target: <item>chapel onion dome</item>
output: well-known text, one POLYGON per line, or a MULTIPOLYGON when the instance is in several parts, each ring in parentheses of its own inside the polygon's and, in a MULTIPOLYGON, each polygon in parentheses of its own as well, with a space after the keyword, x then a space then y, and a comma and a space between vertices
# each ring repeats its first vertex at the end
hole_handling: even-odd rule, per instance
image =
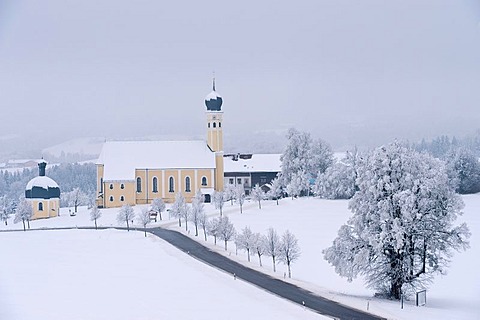
POLYGON ((215 87, 215 79, 213 79, 213 91, 206 96, 205 100, 205 104, 207 108, 208 111, 221 111, 221 107, 223 102, 222 97, 216 92, 215 87))
POLYGON ((42 161, 38 164, 39 168, 39 176, 32 179, 28 182, 25 191, 25 198, 46 199, 56 198, 60 198, 60 189, 57 183, 52 179, 46 176, 45 175, 45 168, 47 163, 44 161, 42 161))

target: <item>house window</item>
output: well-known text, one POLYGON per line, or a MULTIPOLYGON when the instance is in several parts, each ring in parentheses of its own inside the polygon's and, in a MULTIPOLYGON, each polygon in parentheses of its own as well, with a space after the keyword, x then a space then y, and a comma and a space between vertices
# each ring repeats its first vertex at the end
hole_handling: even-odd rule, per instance
POLYGON ((112 191, 114 187, 114 185, 112 184, 110 184, 109 187, 112 191))
POLYGON ((123 203, 124 199, 124 197, 123 194, 120 198, 120 202, 121 200, 123 203))
POLYGON ((202 177, 201 184, 203 186, 207 186, 207 178, 206 177, 202 177))
POLYGON ((266 176, 261 176, 260 178, 260 182, 261 184, 265 184, 267 181, 267 180, 266 176))
POLYGON ((237 178, 237 184, 240 185, 241 185, 241 178, 237 178))
POLYGON ((39 211, 43 211, 43 204, 44 203, 40 202, 38 204, 38 209, 39 211))
POLYGON ((157 193, 158 191, 158 181, 157 177, 153 177, 153 178, 152 182, 153 186, 152 188, 154 193, 157 193))
POLYGON ((229 184, 232 184, 233 186, 234 182, 234 178, 230 178, 229 180, 229 184))
POLYGON ((120 186, 121 189, 124 189, 124 185, 123 182, 120 186))
POLYGON ((137 189, 136 192, 138 192, 138 193, 142 192, 141 187, 141 178, 139 177, 138 176, 136 181, 137 185, 137 189))
POLYGON ((213 122, 213 128, 216 128, 216 122, 213 122))
POLYGON ((114 201, 114 197, 112 196, 111 195, 109 199, 111 203, 112 202, 114 201))
POLYGON ((191 192, 190 181, 190 177, 186 177, 185 180, 185 191, 187 192, 191 192))
POLYGON ((174 179, 175 178, 171 177, 169 179, 169 192, 174 192, 174 179))

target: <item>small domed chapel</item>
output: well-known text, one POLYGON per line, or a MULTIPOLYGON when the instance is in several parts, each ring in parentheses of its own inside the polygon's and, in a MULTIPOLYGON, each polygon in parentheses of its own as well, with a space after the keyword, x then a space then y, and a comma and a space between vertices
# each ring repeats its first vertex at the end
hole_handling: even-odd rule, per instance
POLYGON ((198 190, 204 195, 205 202, 210 202, 213 192, 223 190, 224 178, 222 121, 223 121, 222 98, 217 92, 215 86, 215 79, 213 79, 213 91, 205 97, 206 115, 206 140, 193 141, 109 141, 105 142, 97 162, 97 194, 96 203, 98 207, 103 208, 121 207, 126 204, 133 205, 150 203, 157 198, 161 198, 168 203, 174 202, 176 194, 180 192, 190 203, 198 190))
POLYGON ((25 191, 25 197, 32 205, 33 211, 33 215, 32 219, 49 218, 58 216, 60 208, 60 189, 57 183, 52 179, 46 176, 45 173, 47 162, 42 159, 42 161, 38 163, 39 171, 39 175, 28 182, 25 191))

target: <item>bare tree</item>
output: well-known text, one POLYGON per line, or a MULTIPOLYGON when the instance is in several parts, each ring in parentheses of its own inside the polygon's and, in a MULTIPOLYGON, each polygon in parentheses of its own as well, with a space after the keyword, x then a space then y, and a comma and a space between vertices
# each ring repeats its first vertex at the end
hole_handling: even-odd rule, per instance
POLYGON ((144 227, 144 231, 145 237, 147 236, 146 229, 147 224, 148 224, 151 222, 150 217, 150 212, 148 209, 144 208, 141 212, 137 214, 137 217, 140 224, 144 227))
POLYGON ((102 214, 98 207, 95 206, 91 208, 90 215, 90 220, 95 222, 95 229, 97 229, 97 221, 101 216, 102 214))
POLYGON ((279 238, 276 232, 273 228, 269 228, 266 235, 264 239, 265 243, 265 254, 271 257, 272 257, 273 265, 273 270, 275 273, 276 269, 276 258, 280 253, 280 247, 281 243, 279 238))
POLYGON ((17 206, 15 215, 14 222, 15 223, 22 221, 24 231, 26 231, 25 222, 27 222, 28 226, 28 228, 30 228, 29 223, 30 220, 33 216, 33 211, 32 204, 28 201, 24 199, 22 200, 21 200, 17 206))
POLYGON ((212 236, 214 237, 214 242, 215 246, 217 241, 216 241, 220 231, 220 218, 215 218, 211 220, 210 220, 207 225, 207 233, 212 236))
POLYGON ((234 185, 230 184, 227 184, 224 190, 225 198, 225 200, 230 201, 232 206, 233 206, 233 201, 235 200, 236 194, 236 189, 234 185))
POLYGON ((209 222, 206 214, 204 212, 199 215, 198 220, 200 226, 203 230, 205 241, 207 241, 208 225, 209 222))
POLYGON ((7 196, 3 195, 5 196, 0 197, 0 220, 4 222, 6 226, 7 224, 8 226, 8 220, 13 210, 12 205, 12 201, 7 198, 7 196))
POLYGON ((178 192, 175 197, 175 201, 172 206, 170 210, 171 210, 170 213, 176 218, 178 218, 179 226, 180 228, 181 226, 181 219, 183 215, 183 211, 185 210, 186 202, 184 197, 182 193, 178 192))
POLYGON ((242 232, 243 233, 237 234, 235 242, 236 242, 238 248, 246 251, 248 260, 250 263, 250 253, 255 247, 254 239, 255 241, 254 235, 250 228, 247 225, 243 230, 242 228, 242 232))
POLYGON ((162 212, 165 210, 166 206, 164 202, 161 198, 156 198, 152 201, 151 208, 151 209, 159 213, 159 219, 162 220, 162 212))
POLYGON ((213 196, 213 200, 216 208, 220 210, 220 216, 224 215, 223 214, 223 207, 225 202, 226 194, 226 193, 222 191, 217 191, 219 192, 215 192, 213 196))
POLYGON ((241 185, 239 185, 235 190, 236 193, 235 198, 237 202, 239 205, 240 209, 240 213, 243 213, 243 209, 242 209, 245 199, 245 194, 244 187, 241 185))
POLYGON ((131 222, 135 215, 134 210, 131 206, 127 204, 128 205, 123 205, 119 211, 118 215, 117 216, 117 221, 120 223, 126 222, 127 227, 127 231, 129 231, 129 222, 130 220, 131 222))
POLYGON ((259 263, 261 267, 262 265, 261 255, 265 254, 266 249, 265 248, 265 237, 263 236, 259 233, 254 233, 253 238, 253 248, 255 251, 259 259, 259 263))
POLYGON ((300 250, 297 239, 288 229, 282 236, 278 257, 282 260, 283 263, 287 265, 289 278, 291 278, 291 263, 296 260, 300 257, 300 250))
POLYGON ((218 235, 219 239, 224 241, 225 246, 225 250, 227 250, 227 242, 233 239, 235 235, 235 229, 233 225, 230 221, 228 217, 224 216, 219 218, 219 230, 218 235))
POLYGON ((258 202, 259 208, 260 210, 261 208, 261 202, 263 199, 265 195, 265 194, 258 184, 256 184, 251 193, 252 198, 253 200, 258 202))
POLYGON ((195 228, 195 236, 198 236, 198 228, 200 216, 203 214, 204 216, 204 212, 205 210, 203 200, 203 196, 200 191, 198 191, 195 196, 192 202, 192 206, 189 218, 194 224, 195 228))

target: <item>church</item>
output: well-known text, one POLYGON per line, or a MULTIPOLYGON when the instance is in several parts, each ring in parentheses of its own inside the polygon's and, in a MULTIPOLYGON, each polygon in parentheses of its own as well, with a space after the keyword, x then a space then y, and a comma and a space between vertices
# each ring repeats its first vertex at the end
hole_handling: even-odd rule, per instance
POLYGON ((111 208, 125 205, 150 204, 154 198, 161 198, 168 203, 174 202, 176 194, 180 191, 189 203, 199 190, 204 196, 205 202, 210 202, 213 192, 223 190, 224 186, 223 137, 222 126, 223 116, 222 105, 223 101, 221 96, 216 92, 214 78, 212 92, 205 97, 206 112, 206 141, 108 141, 104 144, 97 163, 97 192, 96 205, 101 208, 111 208))

